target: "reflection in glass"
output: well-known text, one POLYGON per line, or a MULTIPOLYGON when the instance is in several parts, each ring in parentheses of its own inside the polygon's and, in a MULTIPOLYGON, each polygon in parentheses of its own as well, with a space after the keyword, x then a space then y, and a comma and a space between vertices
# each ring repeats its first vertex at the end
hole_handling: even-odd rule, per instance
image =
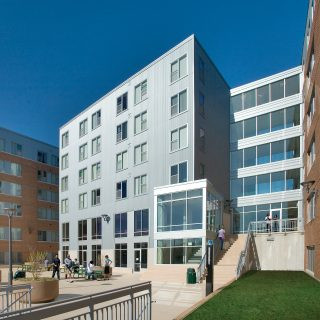
POLYGON ((255 89, 248 91, 244 93, 243 94, 243 105, 244 109, 250 108, 256 106, 256 98, 255 89))
POLYGON ((255 195, 256 191, 256 176, 252 176, 254 177, 245 177, 244 180, 244 196, 255 195))
POLYGON ((275 82, 271 84, 271 101, 277 100, 283 98, 284 96, 284 80, 280 80, 280 81, 275 82))
POLYGON ((251 137, 256 135, 256 118, 251 118, 243 121, 244 125, 244 138, 246 138, 251 137))
POLYGON ((269 163, 270 161, 270 144, 268 143, 266 144, 265 144, 257 146, 257 163, 258 165, 261 164, 269 163))
POLYGON ((272 142, 271 145, 271 162, 278 161, 284 160, 285 157, 284 152, 284 140, 282 140, 280 141, 272 142))
POLYGON ((270 101, 269 96, 269 85, 264 85, 266 86, 259 87, 257 90, 257 105, 262 105, 260 104, 268 103, 270 101))
POLYGON ((261 115, 257 117, 257 133, 258 135, 271 132, 270 131, 270 113, 266 113, 268 114, 261 115))
POLYGON ((277 110, 279 111, 272 112, 271 115, 271 131, 274 131, 284 129, 284 110, 277 110))
POLYGON ((285 172, 283 171, 279 172, 277 172, 271 173, 271 192, 277 192, 284 191, 285 189, 285 172))

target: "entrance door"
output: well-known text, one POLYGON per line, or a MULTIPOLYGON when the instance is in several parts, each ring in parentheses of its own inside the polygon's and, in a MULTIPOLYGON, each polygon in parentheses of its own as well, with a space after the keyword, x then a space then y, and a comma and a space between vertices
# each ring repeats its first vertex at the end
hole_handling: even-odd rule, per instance
POLYGON ((134 270, 135 272, 139 272, 141 268, 141 253, 140 249, 135 249, 134 252, 134 270))
POLYGON ((281 222, 282 216, 282 210, 280 209, 273 209, 271 210, 271 214, 272 224, 271 222, 272 227, 272 231, 275 232, 281 232, 282 230, 282 220, 281 222))

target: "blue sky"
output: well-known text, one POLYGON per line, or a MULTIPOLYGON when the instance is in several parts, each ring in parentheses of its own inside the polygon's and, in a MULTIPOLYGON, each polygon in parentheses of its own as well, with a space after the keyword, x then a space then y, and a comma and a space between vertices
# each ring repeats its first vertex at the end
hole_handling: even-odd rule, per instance
POLYGON ((90 1, 74 0, 63 1, 23 0, 0 0, 0 126, 16 131, 52 144, 58 144, 58 128, 86 107, 130 76, 191 34, 194 33, 231 87, 237 86, 301 64, 301 58, 307 8, 307 0, 294 1, 290 0, 246 1, 233 0, 189 1, 102 1, 94 0, 90 1))

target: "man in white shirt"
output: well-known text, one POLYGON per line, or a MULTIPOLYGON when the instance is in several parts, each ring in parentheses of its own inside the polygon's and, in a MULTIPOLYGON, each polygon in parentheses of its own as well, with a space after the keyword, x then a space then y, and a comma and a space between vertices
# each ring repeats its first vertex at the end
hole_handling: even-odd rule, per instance
POLYGON ((220 241, 220 250, 223 250, 223 246, 225 237, 225 231, 222 225, 218 232, 218 237, 220 241))
POLYGON ((90 277, 91 277, 93 281, 95 277, 94 276, 94 269, 93 271, 94 266, 93 261, 90 261, 87 266, 87 273, 88 279, 89 281, 90 277))

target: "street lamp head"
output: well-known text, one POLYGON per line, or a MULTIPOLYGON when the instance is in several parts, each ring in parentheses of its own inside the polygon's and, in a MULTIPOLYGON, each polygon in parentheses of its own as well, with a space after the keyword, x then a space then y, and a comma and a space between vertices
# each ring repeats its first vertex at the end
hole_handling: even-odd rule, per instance
POLYGON ((103 220, 107 222, 108 224, 110 222, 111 218, 108 214, 102 214, 102 216, 103 220))
POLYGON ((300 184, 303 188, 305 188, 308 193, 309 193, 310 189, 315 182, 314 180, 308 180, 310 181, 305 181, 300 184))
POLYGON ((11 217, 16 213, 16 209, 14 208, 5 208, 3 209, 6 214, 11 217))

